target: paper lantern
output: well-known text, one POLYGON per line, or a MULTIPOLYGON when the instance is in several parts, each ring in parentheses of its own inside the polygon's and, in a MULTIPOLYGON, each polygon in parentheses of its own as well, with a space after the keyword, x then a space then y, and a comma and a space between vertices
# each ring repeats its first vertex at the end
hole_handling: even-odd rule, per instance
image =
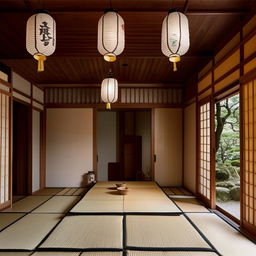
POLYGON ((111 103, 113 103, 117 101, 118 97, 118 83, 116 79, 111 77, 110 77, 103 79, 101 86, 101 98, 104 103, 106 103, 106 107, 107 109, 111 109, 111 103))
POLYGON ((40 12, 33 15, 29 18, 27 22, 26 35, 26 48, 29 53, 38 61, 38 71, 44 71, 44 61, 46 60, 46 56, 49 56, 54 53, 56 46, 56 24, 54 19, 48 14, 44 12, 40 12))
POLYGON ((106 11, 105 12, 100 19, 98 23, 98 51, 103 55, 105 60, 109 62, 113 62, 116 60, 116 56, 122 53, 124 49, 125 41, 124 25, 124 21, 120 15, 114 10, 111 9, 106 11))
POLYGON ((176 63, 180 61, 180 56, 184 55, 188 50, 190 45, 188 20, 186 16, 182 13, 177 11, 170 11, 166 17, 165 18, 162 25, 162 34, 161 47, 163 54, 167 56, 171 62, 173 62, 174 67, 174 71, 177 71, 177 68, 176 63))

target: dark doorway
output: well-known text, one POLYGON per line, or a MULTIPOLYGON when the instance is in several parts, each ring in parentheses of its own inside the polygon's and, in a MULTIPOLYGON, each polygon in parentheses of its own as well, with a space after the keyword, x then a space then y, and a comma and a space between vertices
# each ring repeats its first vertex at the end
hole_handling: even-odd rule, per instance
POLYGON ((135 136, 129 135, 131 136, 124 136, 124 141, 122 145, 123 148, 121 150, 122 154, 121 163, 122 161, 123 175, 123 180, 140 180, 143 178, 142 175, 142 136, 135 136))
POLYGON ((125 110, 99 111, 97 115, 97 162, 98 160, 97 179, 100 181, 133 180, 152 180, 152 147, 151 110, 139 110, 125 110))
POLYGON ((13 190, 13 196, 23 196, 27 195, 31 193, 30 170, 30 159, 29 154, 30 156, 31 141, 30 124, 29 126, 30 118, 30 110, 29 106, 27 106, 18 102, 14 101, 13 104, 13 176, 12 178, 13 182, 12 186, 13 190))

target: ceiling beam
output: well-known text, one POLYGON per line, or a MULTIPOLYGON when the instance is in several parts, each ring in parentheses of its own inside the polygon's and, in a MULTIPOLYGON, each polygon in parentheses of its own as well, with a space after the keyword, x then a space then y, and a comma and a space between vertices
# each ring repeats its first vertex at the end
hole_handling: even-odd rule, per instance
MULTIPOLYGON (((191 10, 186 10, 186 15, 189 16, 196 16, 196 15, 200 16, 209 15, 243 15, 247 14, 250 10, 251 9, 227 9, 223 10, 219 9, 214 10, 206 9, 193 9, 195 10, 189 9, 191 10)), ((90 10, 86 9, 88 10, 73 10, 67 11, 49 10, 50 14, 54 15, 63 14, 80 14, 93 13, 100 16, 102 15, 103 11, 99 10, 90 10)), ((143 10, 130 9, 127 9, 123 10, 119 10, 121 14, 126 12, 128 13, 132 12, 133 13, 151 13, 149 12, 156 13, 161 13, 166 14, 168 10, 151 10, 147 9, 143 10)), ((30 15, 34 12, 29 12, 26 10, 19 10, 13 9, 15 10, 9 9, 2 9, 1 8, 0 13, 5 13, 11 15, 17 13, 22 13, 30 15)))
MULTIPOLYGON (((118 83, 118 86, 123 88, 124 87, 139 88, 137 87, 152 88, 158 87, 175 88, 183 88, 185 84, 181 83, 124 83, 120 82, 122 83, 118 83)), ((67 82, 65 83, 40 83, 36 84, 43 88, 50 88, 71 87, 99 87, 101 86, 100 83, 77 83, 67 82)))
MULTIPOLYGON (((96 56, 92 54, 88 55, 89 54, 84 55, 84 57, 82 52, 77 55, 78 54, 63 55, 52 55, 47 59, 60 59, 64 58, 83 59, 91 59, 91 58, 103 60, 103 57, 99 56, 96 56)), ((146 55, 140 56, 136 55, 130 56, 120 55, 122 56, 118 56, 116 63, 117 62, 121 60, 132 59, 168 59, 167 57, 163 55, 159 56, 144 56, 146 55)), ((181 57, 184 60, 193 60, 191 59, 205 60, 210 58, 214 55, 185 55, 181 57)), ((31 57, 23 57, 11 56, 13 57, 0 56, 0 61, 9 60, 27 60, 34 59, 31 57)))

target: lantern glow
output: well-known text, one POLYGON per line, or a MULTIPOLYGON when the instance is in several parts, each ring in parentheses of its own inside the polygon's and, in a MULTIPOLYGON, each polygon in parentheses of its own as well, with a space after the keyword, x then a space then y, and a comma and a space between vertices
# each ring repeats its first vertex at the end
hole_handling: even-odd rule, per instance
POLYGON ((172 70, 177 71, 177 68, 176 63, 180 61, 180 57, 186 53, 188 51, 190 43, 189 34, 189 30, 188 19, 183 13, 175 11, 170 11, 168 15, 165 18, 162 25, 162 34, 161 47, 163 54, 167 56, 169 58, 170 62, 173 62, 174 69, 172 70))
POLYGON ((116 79, 111 77, 110 77, 103 79, 101 86, 101 98, 104 103, 106 103, 106 107, 107 109, 111 109, 111 103, 113 103, 117 101, 118 97, 118 83, 116 79))
POLYGON ((124 49, 125 41, 124 26, 124 22, 122 18, 115 10, 111 9, 110 10, 106 10, 104 14, 100 19, 98 23, 98 51, 104 56, 104 60, 108 61, 109 62, 113 62, 116 60, 116 56, 122 53, 124 49))
POLYGON ((44 61, 46 60, 46 56, 49 56, 54 53, 56 46, 56 24, 54 19, 48 14, 44 12, 40 12, 33 15, 29 18, 27 22, 26 35, 26 48, 29 53, 38 61, 38 72, 44 71, 44 61))

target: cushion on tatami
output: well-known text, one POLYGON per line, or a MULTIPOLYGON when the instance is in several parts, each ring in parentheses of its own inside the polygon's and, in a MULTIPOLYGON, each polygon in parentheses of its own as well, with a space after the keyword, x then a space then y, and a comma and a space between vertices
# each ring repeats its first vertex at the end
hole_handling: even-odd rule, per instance
POLYGON ((124 212, 163 212, 170 213, 177 212, 177 213, 181 212, 178 208, 171 200, 163 198, 159 200, 126 200, 126 197, 124 200, 124 212))
POLYGON ((188 216, 197 226, 211 242, 220 253, 222 255, 230 255, 235 256, 248 255, 256 255, 256 245, 249 240, 240 233, 233 228, 219 217, 212 213, 187 213, 188 216))
POLYGON ((18 249, 31 250, 35 248, 42 240, 47 234, 57 223, 60 219, 61 215, 59 214, 29 214, 24 217, 4 230, 4 231, 0 232, 0 249, 18 249))
POLYGON ((90 200, 82 200, 77 204, 76 204, 72 210, 70 212, 74 213, 78 212, 77 213, 102 212, 123 212, 123 201, 116 200, 110 201, 90 200))
POLYGON ((0 213, 0 230, 1 230, 18 219, 25 215, 24 213, 0 213))
POLYGON ((132 247, 161 248, 180 248, 211 248, 182 214, 178 216, 127 216, 126 221, 127 246, 132 247))
POLYGON ((121 252, 85 252, 80 255, 81 256, 121 256, 124 254, 121 252))
POLYGON ((173 201, 180 207, 183 212, 209 212, 209 210, 205 207, 198 201, 196 199, 190 198, 173 198, 173 201))
POLYGON ((5 210, 4 212, 29 212, 31 211, 43 203, 51 197, 49 196, 29 196, 25 198, 14 203, 12 207, 5 210))
POLYGON ((62 188, 45 188, 41 190, 40 190, 33 195, 55 195, 62 190, 64 189, 62 188))
POLYGON ((66 256, 79 256, 80 254, 80 252, 35 252, 30 256, 63 256, 61 255, 66 256))
POLYGON ((49 200, 39 207, 34 211, 32 212, 39 213, 65 213, 73 207, 78 201, 81 197, 79 196, 55 196, 49 200))
POLYGON ((197 251, 198 252, 190 251, 153 251, 127 251, 127 256, 215 256, 219 255, 213 252, 209 252, 197 251))
POLYGON ((122 216, 91 216, 66 216, 60 224, 56 228, 41 246, 43 248, 113 248, 118 249, 122 248, 122 216))

